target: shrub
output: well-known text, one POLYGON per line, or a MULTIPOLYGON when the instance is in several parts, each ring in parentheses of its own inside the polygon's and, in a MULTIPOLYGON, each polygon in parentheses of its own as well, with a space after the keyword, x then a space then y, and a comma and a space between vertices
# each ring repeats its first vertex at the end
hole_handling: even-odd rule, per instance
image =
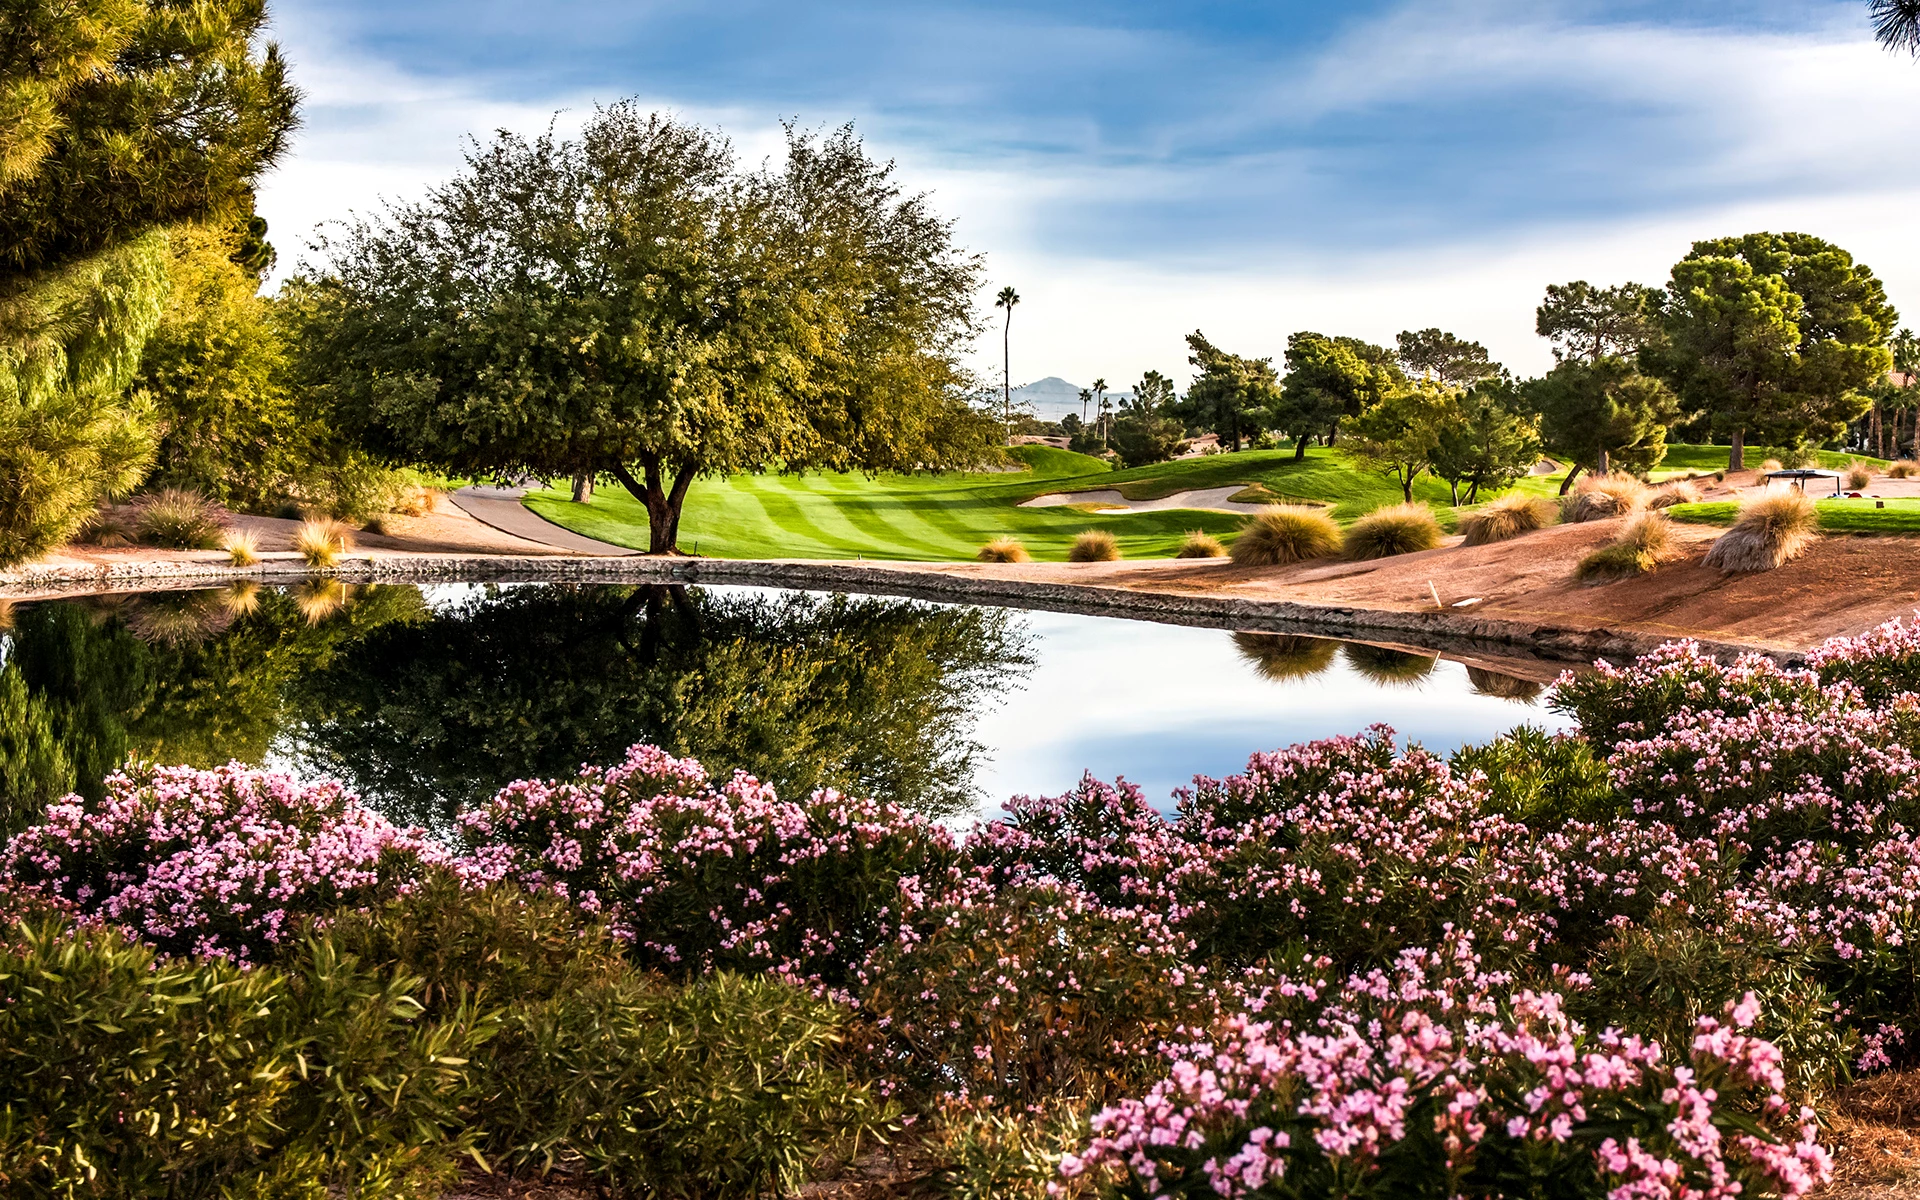
POLYGON ((1378 509, 1356 520, 1346 531, 1345 545, 1348 556, 1355 559, 1373 559, 1433 549, 1440 544, 1443 534, 1430 508, 1422 503, 1407 503, 1378 509))
POLYGON ((1688 504, 1700 502, 1704 496, 1702 489, 1695 483, 1690 480, 1672 480, 1653 490, 1646 503, 1646 508, 1657 510, 1680 504, 1688 504))
POLYGON ((79 914, 113 925, 165 952, 255 960, 271 955, 292 937, 301 919, 376 902, 410 886, 442 852, 418 830, 395 828, 331 782, 302 788, 286 777, 233 764, 220 769, 154 768, 109 777, 101 803, 72 799, 49 806, 42 821, 13 838, 1 860, 13 885, 72 905, 79 914))
POLYGON ((1459 748, 1449 761, 1453 772, 1484 790, 1486 808, 1526 822, 1553 822, 1569 819, 1599 821, 1618 813, 1605 759, 1597 758, 1588 742, 1576 736, 1551 735, 1534 726, 1522 725, 1486 744, 1459 748))
POLYGON ((1920 693, 1920 622, 1909 624, 1897 618, 1856 637, 1832 639, 1809 651, 1806 662, 1826 687, 1844 681, 1859 689, 1866 703, 1882 707, 1904 693, 1920 693))
POLYGON ((134 530, 139 540, 148 544, 173 549, 212 549, 220 547, 220 538, 230 519, 224 510, 191 490, 169 488, 136 499, 131 505, 134 530))
POLYGON ((257 533, 252 529, 239 528, 228 530, 221 545, 228 552, 231 565, 242 568, 256 565, 260 560, 259 541, 257 533))
POLYGON ((1283 1182, 1288 1195, 1557 1195, 1575 1197, 1736 1194, 1804 1196, 1832 1172, 1809 1108, 1795 1112, 1787 1102, 1777 1048, 1745 1033, 1759 1007, 1752 995, 1693 1026, 1690 1053, 1606 1031, 1592 1034, 1565 1017, 1557 995, 1531 992, 1496 1000, 1498 980, 1479 975, 1466 953, 1407 951, 1391 970, 1353 979, 1311 1032, 1237 1017, 1208 1038, 1168 1050, 1172 1074, 1145 1095, 1098 1113, 1087 1151, 1062 1161, 1063 1176, 1110 1172, 1125 1179, 1123 1194, 1262 1195, 1283 1182))
POLYGON ((1734 526, 1715 540, 1706 557, 1706 564, 1727 571, 1756 571, 1776 569, 1800 555, 1816 540, 1818 520, 1814 502, 1800 490, 1788 487, 1767 489, 1742 501, 1734 526))
POLYGON ((1343 537, 1339 526, 1324 510, 1312 507, 1275 505, 1258 512, 1244 523, 1230 550, 1232 561, 1241 566, 1277 566, 1335 555, 1343 548, 1343 537))
POLYGON ((1088 530, 1077 534, 1069 549, 1066 561, 1076 563, 1116 561, 1122 558, 1117 541, 1111 533, 1103 530, 1088 530))
POLYGON ((1317 676, 1331 665, 1340 643, 1333 639, 1283 634, 1236 631, 1230 636, 1241 658, 1251 664, 1259 674, 1268 679, 1280 682, 1317 676))
POLYGON ((896 805, 854 800, 824 789, 803 802, 779 800, 773 789, 742 773, 713 785, 698 762, 674 758, 653 746, 635 746, 620 766, 589 770, 570 783, 515 782, 490 802, 459 817, 471 852, 458 867, 473 882, 513 881, 533 892, 556 892, 601 918, 642 965, 683 976, 715 969, 768 970, 843 987, 870 949, 891 936, 901 915, 903 878, 930 878, 953 863, 957 852, 945 830, 896 805))
POLYGON ((1215 537, 1202 531, 1188 531, 1174 557, 1178 559, 1209 558, 1218 558, 1225 557, 1227 553, 1226 547, 1215 537))
POLYGON ((1460 518, 1460 528, 1465 537, 1463 545, 1474 546, 1501 542, 1554 524, 1558 517, 1557 506, 1547 498, 1514 492, 1490 502, 1479 509, 1460 518))
POLYGON ((846 1021, 844 1009, 777 980, 720 973, 679 990, 633 975, 611 976, 568 994, 514 1009, 488 1054, 493 1092, 485 1109, 493 1155, 508 1164, 543 1169, 557 1164, 583 1173, 616 1196, 672 1196, 700 1200, 748 1200, 770 1194, 796 1195, 816 1164, 835 1152, 848 1154, 884 1132, 892 1112, 835 1060, 846 1021))
POLYGON ((411 1198, 448 1180, 471 1138, 460 1130, 460 1107, 471 1100, 464 1063, 483 1035, 474 1020, 423 1022, 404 973, 381 977, 320 943, 309 943, 290 970, 246 969, 219 959, 163 959, 113 930, 72 930, 56 919, 39 918, 0 940, 0 1180, 9 1196, 271 1197, 298 1200, 411 1198))
POLYGON ((1646 484, 1634 476, 1619 471, 1602 476, 1589 476, 1578 483, 1573 493, 1562 500, 1562 519, 1575 523, 1627 515, 1638 511, 1646 505, 1651 491, 1646 484))
POLYGON ((1893 479, 1905 479, 1920 476, 1920 464, 1913 460, 1904 459, 1891 462, 1886 471, 1887 477, 1893 479))
POLYGON ((1671 524, 1663 513, 1645 512, 1630 521, 1615 540, 1585 556, 1576 568, 1576 577, 1585 582, 1602 582, 1637 577, 1681 556, 1683 552, 1676 544, 1671 524))
POLYGON ((1862 459, 1853 459, 1845 468, 1844 481, 1847 488, 1854 491, 1862 490, 1870 486, 1874 477, 1874 470, 1872 464, 1862 459))
POLYGON ((990 540, 977 552, 976 559, 983 562, 1018 563, 1030 561, 1030 554, 1019 540, 1009 536, 1002 536, 990 540))
POLYGON ((1773 457, 1768 457, 1762 463, 1759 469, 1762 472, 1774 472, 1784 469, 1781 459, 1773 457))
POLYGON ((1085 1177, 1062 1182, 1058 1173, 1062 1157, 1083 1145, 1090 1132, 1088 1114, 1081 1105, 1070 1101, 1055 1101, 1034 1113, 979 1103, 951 1103, 941 1107, 929 1144, 941 1164, 939 1183, 942 1194, 956 1200, 1063 1200, 1093 1193, 1093 1181, 1085 1177))

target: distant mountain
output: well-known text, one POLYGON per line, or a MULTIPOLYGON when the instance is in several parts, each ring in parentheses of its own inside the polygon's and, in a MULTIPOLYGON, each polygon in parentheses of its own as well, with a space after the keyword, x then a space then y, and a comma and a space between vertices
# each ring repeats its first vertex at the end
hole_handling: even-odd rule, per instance
MULTIPOLYGON (((1013 388, 1010 396, 1016 405, 1026 404, 1039 420, 1056 421, 1069 413, 1079 416, 1083 415, 1082 404, 1079 395, 1083 385, 1071 383, 1059 377, 1048 377, 1013 388)), ((1134 395, 1130 389, 1110 389, 1105 394, 1110 404, 1115 408, 1134 395)), ((1084 415, 1090 420, 1096 414, 1096 402, 1088 402, 1084 415)))

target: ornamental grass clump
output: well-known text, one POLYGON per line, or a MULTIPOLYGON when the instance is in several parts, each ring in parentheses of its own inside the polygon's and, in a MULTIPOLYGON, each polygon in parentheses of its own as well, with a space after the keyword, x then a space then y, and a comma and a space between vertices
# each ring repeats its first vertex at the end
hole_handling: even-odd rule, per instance
POLYGON ((1875 474, 1873 465, 1864 459, 1854 459, 1848 463, 1844 471, 1844 484, 1850 490, 1859 491, 1871 486, 1875 474))
POLYGON ((1669 481, 1655 488, 1647 500, 1645 507, 1651 510, 1663 509, 1677 505, 1697 503, 1703 499, 1704 493, 1697 483, 1684 479, 1669 481))
POLYGON ((1886 471, 1886 476, 1891 479, 1905 479, 1920 476, 1920 463, 1907 459, 1902 459, 1891 462, 1886 471))
POLYGON ((1340 643, 1333 639, 1308 636, 1244 631, 1234 631, 1231 637, 1238 655, 1263 677, 1278 682, 1307 678, 1320 674, 1331 666, 1340 643))
POLYGON ((1275 505, 1267 507, 1247 520, 1231 546, 1230 557, 1236 565, 1257 567, 1278 566, 1337 555, 1343 547, 1343 536, 1340 527, 1324 510, 1315 507, 1275 505))
POLYGON ((1174 555, 1175 559, 1218 558, 1225 557, 1227 553, 1226 547, 1219 539, 1202 531, 1196 530, 1188 532, 1174 555))
POLYGON ((1576 567, 1576 577, 1584 582, 1598 583, 1638 577, 1682 556, 1684 552, 1678 545, 1669 519, 1660 512, 1644 512, 1629 522, 1616 539, 1586 555, 1576 567))
POLYGON ((1555 524, 1558 519, 1558 508, 1551 500, 1521 492, 1514 492, 1490 502, 1479 509, 1462 517, 1459 525, 1466 547, 1497 543, 1555 524))
POLYGON ((1405 503, 1377 509, 1353 522, 1345 532, 1345 547, 1348 557, 1358 560, 1374 559, 1428 550, 1438 547, 1444 535, 1430 508, 1423 503, 1405 503))
POLYGON ((327 569, 333 567, 352 547, 351 528, 331 517, 304 520, 295 534, 295 548, 310 568, 327 569))
POLYGON ((235 528, 227 531, 222 541, 222 547, 228 552, 230 564, 235 567, 242 568, 258 565, 260 558, 259 539, 256 530, 248 528, 235 528))
POLYGON ((191 490, 170 488, 135 499, 131 506, 133 527, 138 540, 149 545, 181 550, 218 548, 230 518, 224 509, 191 490))
POLYGON ((1707 565, 1731 572, 1750 572, 1776 569, 1799 556, 1817 539, 1818 516, 1813 500, 1797 488, 1777 486, 1751 496, 1742 502, 1734 526, 1714 541, 1705 559, 1707 565))
POLYGON ((1651 495, 1649 486, 1634 476, 1621 472, 1615 472, 1605 475, 1589 476, 1578 483, 1573 493, 1562 500, 1562 516, 1569 524, 1629 515, 1645 507, 1651 495))
POLYGON ((1102 530, 1086 530, 1077 535, 1068 550, 1067 561, 1074 563, 1102 562, 1117 561, 1122 557, 1117 540, 1112 533, 1102 530))
POLYGON ((995 537, 980 548, 976 556, 978 561, 996 563, 1022 563, 1031 561, 1030 554, 1019 540, 1010 536, 995 537))

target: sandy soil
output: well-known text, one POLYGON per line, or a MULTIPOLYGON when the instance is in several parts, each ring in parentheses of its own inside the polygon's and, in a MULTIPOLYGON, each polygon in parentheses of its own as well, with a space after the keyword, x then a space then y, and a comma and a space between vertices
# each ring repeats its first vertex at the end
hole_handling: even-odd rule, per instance
POLYGON ((1022 502, 1021 507, 1055 507, 1079 504, 1098 504, 1133 512, 1146 512, 1176 509, 1195 509, 1247 514, 1258 513, 1266 505, 1232 501, 1230 497, 1244 490, 1244 484, 1216 488, 1184 491, 1154 500, 1128 500, 1119 490, 1107 489, 1090 491, 1051 493, 1022 502))

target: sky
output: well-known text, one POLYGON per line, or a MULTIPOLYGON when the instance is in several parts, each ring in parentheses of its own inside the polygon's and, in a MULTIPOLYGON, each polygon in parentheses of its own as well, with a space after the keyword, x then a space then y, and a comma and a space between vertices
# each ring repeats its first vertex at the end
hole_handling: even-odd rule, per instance
MULTIPOLYGON (((1013 383, 1049 376, 1130 383, 1150 368, 1187 380, 1183 335, 1195 329, 1237 354, 1280 356, 1289 333, 1305 328, 1389 342, 1397 330, 1437 326, 1480 341, 1517 372, 1538 373, 1552 362, 1532 315, 1548 282, 1660 282, 1693 240, 1765 229, 1813 232, 1845 247, 1878 272, 1911 326, 1920 322, 1920 64, 1872 44, 1863 0, 1483 0, 1047 3, 755 0, 278 0, 273 29, 307 98, 292 154, 261 189, 260 203, 287 271, 321 222, 415 197, 457 169, 465 136, 575 128, 599 104, 629 97, 727 132, 749 165, 778 150, 782 119, 822 128, 848 122, 985 257, 982 304, 1005 283, 1021 292, 1011 331, 1013 383)), ((997 331, 978 346, 975 368, 997 384, 1002 346, 997 331)))

